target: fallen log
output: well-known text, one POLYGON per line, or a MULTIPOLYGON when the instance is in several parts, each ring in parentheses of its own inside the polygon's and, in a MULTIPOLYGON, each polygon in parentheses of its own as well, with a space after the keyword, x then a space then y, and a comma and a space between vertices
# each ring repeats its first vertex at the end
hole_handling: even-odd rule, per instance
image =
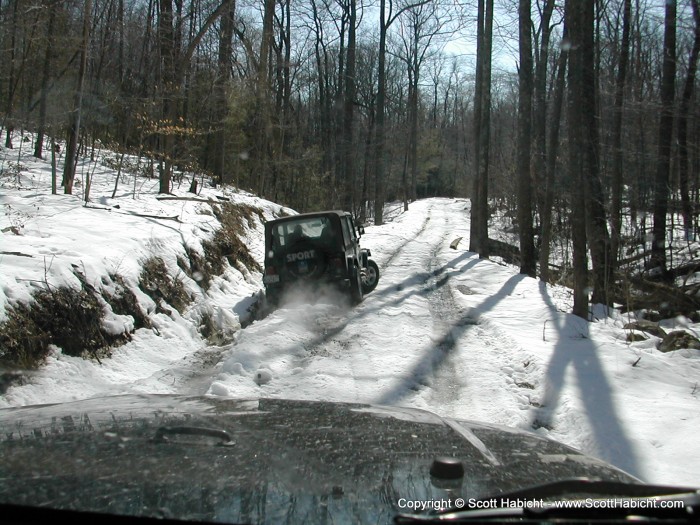
MULTIPOLYGON (((214 204, 218 202, 217 200, 201 198, 202 197, 189 197, 167 196, 157 196, 156 199, 164 201, 169 200, 186 201, 190 201, 207 203, 214 204)), ((220 201, 230 201, 230 199, 226 197, 220 196, 215 196, 220 201)))

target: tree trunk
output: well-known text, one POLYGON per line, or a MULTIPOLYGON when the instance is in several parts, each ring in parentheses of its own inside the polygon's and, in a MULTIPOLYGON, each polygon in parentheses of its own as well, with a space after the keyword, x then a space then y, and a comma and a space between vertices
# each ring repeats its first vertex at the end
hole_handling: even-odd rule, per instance
POLYGON ((55 141, 55 138, 52 134, 51 141, 51 174, 52 194, 55 195, 57 194, 57 165, 56 161, 57 145, 55 141))
POLYGON ((609 304, 612 297, 608 290, 611 284, 610 243, 602 182, 600 176, 597 98, 598 86, 596 75, 595 38, 595 2, 584 3, 581 39, 581 47, 576 52, 581 54, 582 81, 585 88, 582 92, 581 100, 584 132, 582 145, 583 153, 583 175, 586 188, 586 226, 594 279, 592 299, 594 303, 609 304))
POLYGON ((490 132, 492 36, 494 0, 479 0, 479 12, 477 24, 481 24, 476 31, 482 38, 477 37, 477 63, 475 105, 475 156, 474 160, 475 170, 475 176, 472 203, 472 222, 470 230, 470 250, 478 252, 481 258, 489 258, 488 229, 489 210, 488 201, 488 190, 490 159, 490 132))
MULTIPOLYGON (((549 259, 552 236, 552 210, 554 198, 554 182, 560 137, 559 135, 564 94, 566 83, 566 75, 568 51, 562 48, 559 59, 557 76, 552 103, 551 123, 547 140, 546 176, 544 202, 541 211, 541 222, 542 234, 539 257, 540 269, 540 279, 549 282, 549 259)), ((563 39, 569 39, 565 30, 563 39)))
POLYGON ((388 23, 386 17, 386 0, 380 0, 380 31, 378 65, 378 81, 375 128, 375 156, 374 160, 375 190, 374 213, 374 222, 377 226, 383 224, 383 210, 385 198, 385 176, 384 161, 385 139, 385 108, 386 86, 386 35, 388 27, 388 23))
POLYGON ((620 60, 618 68, 615 90, 615 98, 613 111, 614 117, 612 135, 612 147, 613 157, 611 181, 611 190, 612 194, 611 209, 611 264, 614 269, 617 265, 621 233, 622 217, 623 167, 622 127, 624 95, 629 54, 631 7, 631 0, 624 0, 623 15, 623 30, 620 53, 620 60))
POLYGON ((175 74, 175 38, 173 26, 173 11, 172 0, 159 0, 160 7, 158 24, 160 49, 162 68, 162 121, 161 126, 165 125, 166 129, 160 134, 161 146, 161 164, 159 178, 159 192, 166 194, 171 192, 173 146, 174 142, 172 130, 168 129, 174 122, 177 116, 175 74))
POLYGON ((275 0, 265 0, 264 5, 263 31, 260 49, 260 57, 257 74, 256 102, 257 122, 255 139, 256 143, 256 154, 258 174, 257 188, 259 193, 264 196, 267 190, 268 178, 268 150, 270 142, 270 112, 268 106, 269 76, 269 57, 273 42, 273 27, 275 8, 275 0))
MULTIPOLYGON (((551 209, 546 210, 547 202, 551 207, 551 190, 547 174, 547 77, 551 31, 551 18, 556 0, 546 0, 542 12, 540 24, 541 39, 536 56, 533 105, 533 125, 531 146, 533 150, 533 164, 534 172, 532 176, 535 186, 535 193, 539 212, 540 230, 539 242, 541 255, 544 247, 545 229, 549 228, 547 243, 551 241, 551 209), (546 220, 550 224, 545 226, 546 220)), ((548 268, 549 246, 545 250, 547 259, 541 260, 540 276, 543 280, 548 281, 548 268)), ((558 127, 558 123, 552 124, 558 127)))
POLYGON ((216 135, 213 169, 216 180, 223 182, 231 182, 230 177, 226 177, 225 167, 226 145, 226 120, 228 112, 227 87, 230 79, 230 71, 232 55, 232 44, 235 9, 235 0, 229 0, 230 7, 227 13, 222 16, 219 44, 218 63, 218 73, 216 85, 217 91, 217 103, 218 109, 217 116, 219 120, 216 135))
POLYGON ((588 320, 588 264, 586 240, 586 216, 585 205, 586 187, 584 183, 585 159, 583 148, 574 146, 583 144, 587 132, 583 115, 584 91, 593 87, 584 85, 584 62, 582 54, 585 12, 587 7, 592 8, 592 0, 567 0, 565 10, 565 22, 569 37, 569 47, 568 92, 569 167, 569 186, 571 198, 571 215, 570 222, 572 231, 574 294, 573 314, 588 320), (576 194, 583 191, 583 197, 576 194))
POLYGON ((492 66, 493 30, 494 10, 494 0, 486 0, 484 39, 484 48, 485 56, 482 83, 483 81, 480 135, 480 162, 479 173, 480 181, 478 198, 479 202, 478 214, 479 216, 478 227, 481 244, 479 254, 481 258, 489 258, 488 225, 490 216, 488 199, 489 195, 490 154, 491 134, 491 88, 492 66))
POLYGON ((421 37, 419 24, 416 22, 412 28, 412 57, 409 57, 409 66, 413 73, 410 84, 409 99, 409 124, 410 128, 409 135, 409 148, 408 167, 410 175, 410 183, 407 197, 407 201, 415 201, 417 192, 416 188, 417 184, 418 162, 418 112, 419 108, 418 99, 420 74, 422 58, 419 54, 419 41, 421 37))
POLYGON ((534 88, 533 79, 532 39, 531 30, 531 0, 519 0, 519 53, 520 61, 518 73, 519 87, 518 138, 517 142, 518 152, 518 223, 520 246, 520 272, 534 277, 536 273, 536 258, 534 246, 534 234, 532 222, 532 181, 530 171, 532 120, 532 100, 534 88))
MULTIPOLYGON (((332 137, 332 98, 330 94, 330 83, 328 78, 329 66, 329 60, 327 48, 323 40, 323 31, 322 20, 315 0, 311 0, 311 4, 314 26, 314 53, 317 73, 318 105, 318 119, 319 137, 321 152, 321 173, 325 175, 333 172, 334 147, 332 137)), ((328 195, 325 199, 330 204, 331 199, 328 195)))
MULTIPOLYGON (((415 200, 417 179, 418 133, 418 102, 419 80, 419 72, 417 52, 417 48, 413 51, 416 53, 415 58, 416 59, 412 67, 413 73, 410 78, 409 97, 409 138, 408 163, 407 167, 410 175, 410 182, 407 186, 405 198, 407 203, 411 201, 415 200)), ((409 206, 406 205, 406 211, 409 206)))
POLYGON ((687 76, 683 91, 678 114, 678 140, 679 162, 679 183, 686 240, 691 240, 693 227, 693 211, 690 196, 690 187, 688 143, 688 116, 694 91, 694 84, 697 67, 698 55, 700 51, 700 11, 697 0, 691 0, 691 4, 695 23, 694 44, 689 59, 687 76))
POLYGON ((478 0, 477 9, 477 47, 474 96, 473 173, 473 178, 471 202, 470 241, 469 250, 480 254, 481 244, 487 244, 486 240, 480 240, 479 213, 481 185, 480 170, 482 153, 480 149, 481 141, 481 116, 483 104, 483 91, 484 85, 483 81, 485 57, 484 52, 484 16, 485 0, 478 0))
POLYGON ((344 209, 355 212, 356 174, 354 147, 354 128, 355 122, 354 111, 356 91, 356 83, 355 79, 356 69, 356 33, 357 15, 356 0, 349 0, 348 5, 349 13, 348 28, 347 61, 345 69, 344 87, 345 85, 344 102, 343 139, 345 158, 345 182, 344 209))
POLYGON ((74 97, 74 107, 72 111, 64 164, 63 183, 65 194, 72 194, 73 186, 75 175, 78 143, 82 109, 82 102, 85 79, 87 68, 88 47, 90 34, 92 4, 92 0, 85 0, 83 18, 83 27, 82 40, 80 54, 80 63, 78 77, 78 83, 74 97))
POLYGON ((55 19, 56 15, 53 11, 60 8, 60 4, 56 4, 52 6, 50 0, 44 0, 43 7, 47 12, 46 48, 45 48, 42 75, 40 101, 39 119, 37 137, 34 154, 36 158, 43 158, 43 146, 46 129, 46 122, 47 104, 51 66, 51 57, 53 52, 55 19))
POLYGON ((671 150, 673 127, 673 108, 675 95, 676 53, 676 0, 666 0, 665 12, 664 51, 662 77, 660 89, 661 93, 661 114, 659 124, 657 169, 654 187, 654 194, 652 256, 652 267, 664 275, 667 269, 666 252, 666 221, 668 208, 671 150))
POLYGON ((5 118, 6 136, 5 147, 9 149, 13 148, 12 140, 12 136, 14 129, 14 124, 12 116, 14 107, 14 99, 17 84, 15 78, 16 71, 15 68, 17 46, 16 46, 18 18, 19 0, 15 0, 11 2, 12 16, 12 23, 9 54, 10 53, 7 96, 5 108, 5 118))

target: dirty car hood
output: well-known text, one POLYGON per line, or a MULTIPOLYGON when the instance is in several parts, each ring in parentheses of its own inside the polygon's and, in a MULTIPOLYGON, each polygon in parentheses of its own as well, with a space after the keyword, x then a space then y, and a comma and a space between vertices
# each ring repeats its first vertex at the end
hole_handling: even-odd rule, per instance
POLYGON ((498 494, 538 483, 583 476, 610 480, 637 481, 619 470, 562 445, 528 433, 470 422, 446 419, 421 410, 367 405, 269 399, 240 400, 204 397, 130 395, 60 404, 0 410, 0 503, 7 503, 119 514, 237 523, 319 522, 388 523, 396 513, 409 511, 413 501, 433 501, 452 497, 475 498, 498 494), (431 464, 439 457, 459 458, 464 467, 464 476, 452 482, 430 476, 431 464))

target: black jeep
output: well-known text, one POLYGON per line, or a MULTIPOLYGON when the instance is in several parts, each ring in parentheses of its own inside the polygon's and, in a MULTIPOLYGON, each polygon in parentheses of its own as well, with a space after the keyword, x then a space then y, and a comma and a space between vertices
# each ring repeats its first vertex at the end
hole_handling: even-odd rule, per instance
POLYGON ((334 284, 349 293, 352 303, 357 304, 362 301, 364 295, 372 291, 377 286, 379 271, 375 262, 369 259, 370 251, 359 247, 359 238, 364 231, 362 227, 356 227, 351 214, 343 211, 324 211, 286 217, 267 222, 265 226, 265 271, 263 279, 266 291, 267 302, 272 305, 277 304, 283 292, 295 284, 315 286, 325 284, 334 284))

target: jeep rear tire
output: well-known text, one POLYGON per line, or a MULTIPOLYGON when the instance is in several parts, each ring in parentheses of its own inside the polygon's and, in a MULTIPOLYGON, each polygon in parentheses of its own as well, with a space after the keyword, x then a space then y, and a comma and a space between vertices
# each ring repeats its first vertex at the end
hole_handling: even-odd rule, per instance
POLYGON ((362 279, 360 271, 358 267, 354 267, 353 275, 350 280, 350 298, 353 305, 357 305, 361 303, 363 299, 363 292, 362 279))

